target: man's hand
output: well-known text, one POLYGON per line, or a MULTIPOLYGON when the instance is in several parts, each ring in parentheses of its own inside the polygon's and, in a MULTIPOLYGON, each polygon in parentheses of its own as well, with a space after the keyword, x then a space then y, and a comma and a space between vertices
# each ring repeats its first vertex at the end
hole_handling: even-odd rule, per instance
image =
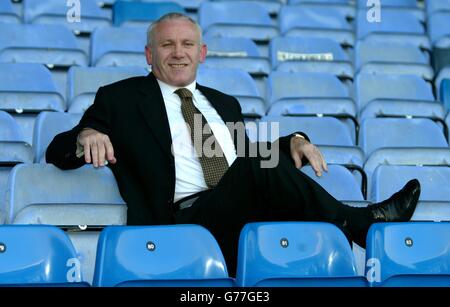
POLYGON ((291 155, 295 163, 296 168, 302 168, 302 158, 306 157, 310 163, 316 174, 319 178, 322 174, 322 170, 328 171, 327 165, 321 153, 317 147, 306 140, 306 139, 299 136, 293 136, 290 141, 290 145, 291 155))
POLYGON ((92 163, 96 168, 100 166, 104 166, 106 159, 109 163, 116 164, 116 159, 114 156, 114 152, 112 144, 109 139, 108 135, 101 133, 94 129, 90 128, 85 128, 79 133, 78 138, 78 143, 83 147, 84 151, 84 157, 86 163, 92 163))

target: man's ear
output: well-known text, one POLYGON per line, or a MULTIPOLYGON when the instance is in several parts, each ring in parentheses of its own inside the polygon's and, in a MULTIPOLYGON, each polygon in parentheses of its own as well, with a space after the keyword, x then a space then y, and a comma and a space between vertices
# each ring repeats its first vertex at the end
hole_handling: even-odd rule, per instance
POLYGON ((200 52, 200 57, 199 62, 202 63, 205 61, 207 53, 207 46, 206 44, 202 44, 200 52))
POLYGON ((152 65, 152 53, 151 46, 150 48, 147 44, 145 47, 145 51, 146 59, 148 65, 152 65))

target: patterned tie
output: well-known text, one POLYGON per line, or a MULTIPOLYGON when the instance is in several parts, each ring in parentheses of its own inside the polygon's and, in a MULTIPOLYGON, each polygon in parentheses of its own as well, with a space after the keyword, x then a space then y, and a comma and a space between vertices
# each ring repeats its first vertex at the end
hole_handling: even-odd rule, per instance
POLYGON ((190 129, 192 141, 197 154, 198 154, 204 177, 206 183, 209 189, 215 187, 227 170, 228 168, 228 164, 220 145, 215 138, 214 135, 202 113, 193 105, 192 92, 185 88, 180 88, 174 92, 181 98, 181 110, 185 121, 190 129), (194 126, 194 115, 197 119, 197 125, 201 123, 201 126, 194 126), (204 153, 211 149, 214 153, 214 155, 204 153), (204 146, 206 139, 211 146, 204 146))

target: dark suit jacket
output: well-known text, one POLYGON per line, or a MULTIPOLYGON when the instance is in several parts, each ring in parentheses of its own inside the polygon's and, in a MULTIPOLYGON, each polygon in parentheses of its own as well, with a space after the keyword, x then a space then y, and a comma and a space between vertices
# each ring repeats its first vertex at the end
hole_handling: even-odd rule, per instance
MULTIPOLYGON (((168 119, 161 91, 154 75, 150 73, 147 77, 136 77, 128 79, 100 88, 97 93, 94 104, 86 111, 79 124, 71 130, 60 134, 55 137, 49 146, 46 153, 46 161, 62 169, 70 169, 77 168, 85 164, 84 157, 77 158, 75 154, 76 150, 76 139, 82 128, 89 127, 108 135, 112 143, 117 161, 114 165, 109 164, 116 178, 122 196, 128 206, 127 223, 133 225, 174 224, 173 211, 173 200, 175 185, 175 169, 174 158, 171 152, 171 137, 168 119)), ((210 102, 220 115, 224 122, 242 122, 243 120, 239 103, 235 98, 210 88, 198 85, 196 86, 210 102)), ((279 145, 282 150, 289 154, 290 136, 280 138, 279 145)))

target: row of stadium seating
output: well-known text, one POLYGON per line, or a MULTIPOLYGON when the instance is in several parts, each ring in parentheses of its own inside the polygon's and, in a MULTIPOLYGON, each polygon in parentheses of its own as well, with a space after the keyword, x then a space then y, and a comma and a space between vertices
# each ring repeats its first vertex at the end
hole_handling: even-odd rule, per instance
MULTIPOLYGON (((328 286, 376 287, 381 286, 449 286, 450 282, 448 238, 450 234, 450 223, 399 223, 373 224, 367 238, 366 276, 357 275, 354 257, 343 233, 333 224, 314 222, 268 222, 247 224, 241 232, 238 251, 238 266, 236 278, 229 277, 226 265, 220 249, 212 235, 205 229, 197 225, 153 226, 109 226, 100 233, 96 252, 95 269, 92 285, 99 287, 160 286, 179 287, 191 286, 202 287, 244 287, 305 286, 309 287, 328 286)), ((64 232, 54 226, 14 225, 0 227, 0 285, 57 286, 90 286, 82 277, 82 264, 72 243, 64 232)))

